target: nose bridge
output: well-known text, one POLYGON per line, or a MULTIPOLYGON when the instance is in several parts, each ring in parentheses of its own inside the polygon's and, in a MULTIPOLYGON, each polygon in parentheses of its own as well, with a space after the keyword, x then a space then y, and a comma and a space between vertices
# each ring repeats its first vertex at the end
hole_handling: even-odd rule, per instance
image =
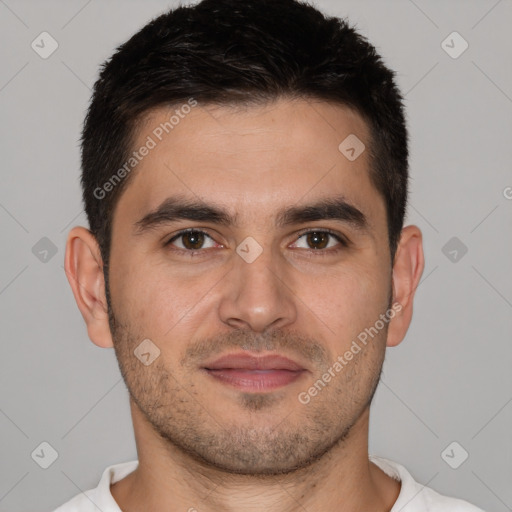
POLYGON ((249 327, 255 331, 263 331, 270 326, 281 327, 295 320, 296 313, 293 295, 288 287, 284 285, 285 278, 282 272, 285 263, 277 251, 273 251, 271 247, 263 247, 253 239, 246 239, 237 247, 237 251, 231 272, 227 276, 228 280, 220 310, 222 321, 234 327, 249 327))
MULTIPOLYGON (((240 283, 249 285, 242 290, 249 291, 251 295, 255 297, 259 293, 264 294, 280 292, 278 283, 282 283, 279 277, 279 268, 281 267, 278 254, 274 254, 271 248, 267 247, 259 253, 254 254, 253 258, 247 259, 239 254, 247 249, 247 243, 244 248, 241 243, 237 251, 240 258, 235 267, 237 272, 240 277, 240 283)), ((249 253, 256 250, 249 245, 249 253)))

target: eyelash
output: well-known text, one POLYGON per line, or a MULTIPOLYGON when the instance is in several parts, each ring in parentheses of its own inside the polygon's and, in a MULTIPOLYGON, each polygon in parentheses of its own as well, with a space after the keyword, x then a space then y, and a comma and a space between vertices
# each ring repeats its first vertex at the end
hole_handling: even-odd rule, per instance
MULTIPOLYGON (((347 248, 349 245, 349 241, 339 234, 329 229, 307 229, 298 233, 297 240, 310 233, 324 233, 329 235, 337 240, 343 248, 347 248)), ((188 233, 202 233, 213 240, 213 238, 204 230, 197 228, 187 228, 189 229, 182 230, 177 233, 164 244, 165 247, 170 246, 176 240, 188 233)), ((311 256, 326 256, 337 253, 343 249, 340 248, 334 249, 306 249, 311 256)), ((170 249, 174 252, 185 254, 190 257, 204 254, 209 249, 188 250, 177 248, 170 249)))

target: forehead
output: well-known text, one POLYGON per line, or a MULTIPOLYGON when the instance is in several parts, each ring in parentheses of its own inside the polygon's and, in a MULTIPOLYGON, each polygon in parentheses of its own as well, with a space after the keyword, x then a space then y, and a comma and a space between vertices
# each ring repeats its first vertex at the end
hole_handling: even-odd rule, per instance
POLYGON ((121 196, 115 212, 123 211, 122 218, 135 218, 154 208, 169 196, 178 194, 192 199, 211 200, 224 205, 240 218, 247 214, 248 220, 254 216, 255 208, 261 218, 288 204, 325 198, 329 196, 343 196, 364 211, 371 220, 372 214, 379 216, 384 208, 382 200, 370 181, 368 171, 369 153, 364 149, 356 159, 347 158, 347 146, 354 147, 357 152, 369 144, 369 130, 362 118, 349 108, 325 102, 304 100, 280 100, 270 105, 254 107, 221 107, 198 103, 193 107, 160 108, 148 113, 139 127, 133 150, 139 153, 132 180, 121 196))

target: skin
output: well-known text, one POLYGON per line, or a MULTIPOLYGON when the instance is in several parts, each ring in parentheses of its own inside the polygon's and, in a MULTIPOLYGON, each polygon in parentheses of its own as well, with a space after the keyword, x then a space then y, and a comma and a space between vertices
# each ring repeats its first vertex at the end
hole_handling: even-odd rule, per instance
MULTIPOLYGON (((283 99, 271 105, 241 109, 198 105, 138 165, 114 212, 110 272, 111 311, 107 304, 102 260, 96 240, 85 227, 73 227, 68 236, 65 264, 66 273, 92 342, 101 347, 114 347, 128 389, 139 461, 138 469, 110 488, 122 511, 201 511, 390 511, 398 496, 401 486, 368 460, 369 406, 379 379, 386 349, 401 343, 412 318, 413 297, 424 267, 421 232, 415 225, 403 228, 394 263, 390 255, 384 201, 369 179, 367 151, 351 163, 337 147, 351 133, 369 145, 367 126, 360 116, 347 108, 325 102, 283 99), (308 370, 298 380, 274 391, 246 392, 218 382, 199 368, 209 358, 246 348, 255 353, 279 353, 296 360, 308 370), (237 227, 181 219, 137 235, 133 224, 169 196, 177 193, 220 205, 239 218, 237 227), (328 219, 277 228, 274 221, 278 209, 341 195, 366 215, 369 229, 362 232, 346 222, 328 219), (307 405, 297 399, 300 392, 307 391, 350 346, 352 341, 389 309, 390 299, 402 309, 307 405), (190 245, 190 239, 177 239, 172 247, 164 244, 179 231, 190 227, 207 231, 201 256, 174 252, 190 245), (350 240, 346 248, 330 237, 327 248, 300 235, 306 230, 330 229, 350 240), (133 350, 147 337, 160 349, 160 356, 147 367, 134 356, 133 350), (254 262, 248 264, 235 250, 247 236, 253 237, 264 250, 254 262)), ((170 117, 164 108, 149 112, 134 147, 140 147, 156 126, 170 117)))

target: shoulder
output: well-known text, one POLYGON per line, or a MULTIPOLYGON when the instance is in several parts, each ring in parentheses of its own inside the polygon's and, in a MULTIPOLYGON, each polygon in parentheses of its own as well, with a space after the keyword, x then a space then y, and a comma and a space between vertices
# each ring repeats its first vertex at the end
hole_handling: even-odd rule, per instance
POLYGON ((468 502, 463 500, 442 495, 431 489, 424 487, 424 501, 428 510, 439 512, 484 512, 483 510, 468 502))
POLYGON ((464 500, 442 495, 430 488, 415 481, 410 473, 404 466, 385 458, 370 455, 369 459, 383 470, 385 473, 401 482, 401 490, 398 498, 390 512, 484 512, 483 510, 475 506, 464 500))
POLYGON ((98 508, 90 498, 88 495, 95 489, 90 490, 79 494, 74 497, 54 510, 53 512, 97 512, 98 508))
POLYGON ((120 480, 136 469, 138 465, 138 460, 133 460, 128 462, 112 465, 108 467, 104 470, 100 480, 98 486, 76 495, 71 499, 58 507, 52 512, 98 512, 99 509, 103 512, 121 512, 110 491, 110 485, 120 480))

